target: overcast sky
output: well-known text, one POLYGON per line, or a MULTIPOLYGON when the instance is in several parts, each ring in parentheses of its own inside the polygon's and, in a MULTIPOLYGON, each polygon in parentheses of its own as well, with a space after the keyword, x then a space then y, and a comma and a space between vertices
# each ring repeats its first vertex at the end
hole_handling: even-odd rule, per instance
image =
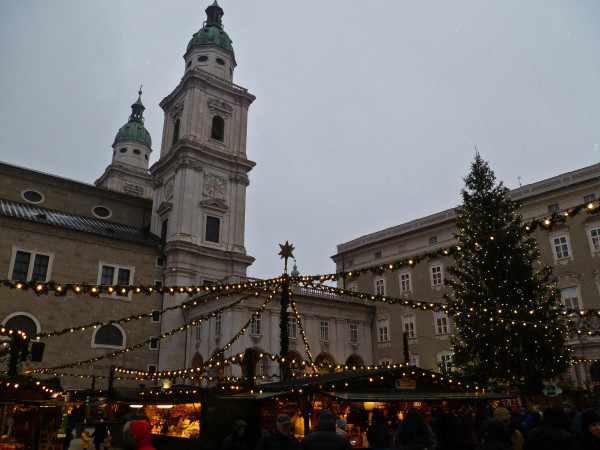
MULTIPOLYGON (((337 244, 458 205, 462 179, 468 172, 476 148, 510 189, 526 184, 599 162, 600 118, 600 2, 589 0, 303 0, 299 1, 221 0, 225 30, 232 39, 238 65, 233 80, 258 98, 250 107, 247 156, 256 163, 247 192, 246 249, 256 260, 248 275, 265 278, 279 275, 283 270, 278 243, 292 242, 301 274, 333 273, 337 244)), ((147 128, 153 138, 152 164, 160 155, 163 115, 158 103, 176 87, 184 71, 183 55, 189 41, 207 19, 204 10, 214 0, 1 0, 0 5, 0 160, 92 184, 110 162, 115 134, 127 120, 141 83, 147 128)))

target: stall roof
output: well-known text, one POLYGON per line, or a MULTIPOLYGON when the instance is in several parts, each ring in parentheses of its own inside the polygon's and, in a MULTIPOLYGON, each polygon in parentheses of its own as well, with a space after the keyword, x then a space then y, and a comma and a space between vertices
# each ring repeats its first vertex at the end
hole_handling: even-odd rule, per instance
POLYGON ((257 400, 287 395, 291 392, 279 391, 275 392, 271 391, 269 392, 246 392, 237 394, 220 396, 219 398, 228 399, 237 399, 241 400, 254 399, 259 399, 257 400))
POLYGON ((350 401, 365 402, 381 401, 379 402, 402 401, 412 402, 423 401, 432 402, 441 401, 487 400, 497 400, 515 397, 512 395, 507 395, 489 392, 447 392, 441 391, 437 392, 433 391, 397 390, 382 390, 380 391, 348 391, 344 392, 336 391, 322 392, 322 393, 336 398, 350 401))

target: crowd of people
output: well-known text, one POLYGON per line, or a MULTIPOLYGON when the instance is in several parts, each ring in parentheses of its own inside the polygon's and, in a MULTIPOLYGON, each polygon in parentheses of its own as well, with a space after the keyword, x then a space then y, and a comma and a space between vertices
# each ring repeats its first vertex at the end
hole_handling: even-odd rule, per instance
MULTIPOLYGON (((433 419, 416 409, 410 410, 405 414, 402 421, 390 426, 383 413, 376 409, 372 412, 371 422, 366 433, 369 449, 413 450, 600 450, 600 411, 591 407, 579 413, 571 402, 566 401, 561 405, 548 406, 540 412, 538 407, 529 413, 523 408, 499 406, 495 408, 484 408, 475 413, 468 411, 460 416, 448 410, 433 419)), ((232 433, 223 440, 220 450, 352 450, 346 431, 347 423, 343 417, 338 418, 328 409, 318 414, 318 427, 299 441, 295 436, 290 417, 285 414, 280 414, 269 430, 259 438, 257 444, 247 441, 248 424, 242 420, 234 421, 232 433)))

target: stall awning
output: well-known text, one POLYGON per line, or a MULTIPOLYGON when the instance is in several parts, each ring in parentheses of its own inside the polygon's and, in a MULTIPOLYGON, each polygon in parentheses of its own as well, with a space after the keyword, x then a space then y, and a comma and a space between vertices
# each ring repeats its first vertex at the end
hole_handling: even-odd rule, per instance
POLYGON ((432 392, 428 392, 409 390, 387 390, 385 391, 341 392, 337 391, 321 392, 323 394, 331 396, 343 400, 361 402, 391 402, 395 401, 416 402, 432 402, 453 401, 476 400, 483 400, 487 401, 504 399, 515 397, 512 395, 506 394, 506 395, 490 392, 432 392))
POLYGON ((290 394, 290 392, 279 391, 277 392, 258 392, 247 392, 236 394, 219 396, 219 398, 226 399, 233 399, 242 400, 257 399, 257 400, 275 397, 280 396, 284 396, 290 394))

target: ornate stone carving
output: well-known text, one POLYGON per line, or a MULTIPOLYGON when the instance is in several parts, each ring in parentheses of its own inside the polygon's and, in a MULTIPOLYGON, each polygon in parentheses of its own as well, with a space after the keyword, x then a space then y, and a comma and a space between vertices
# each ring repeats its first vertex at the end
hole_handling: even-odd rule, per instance
POLYGON ((262 335, 250 335, 252 342, 253 340, 254 345, 258 345, 258 344, 261 340, 262 339, 262 335))
POLYGON ((173 197, 174 183, 173 179, 170 179, 166 184, 164 188, 163 197, 164 200, 167 201, 171 199, 173 197))
POLYGON ((168 202, 162 202, 158 208, 156 212, 159 216, 162 216, 171 211, 173 206, 172 203, 168 202))
POLYGON ((563 288, 575 286, 580 284, 579 275, 572 273, 565 273, 561 275, 560 275, 557 282, 557 286, 562 289, 563 288))
POLYGON ((203 168, 202 164, 198 161, 190 158, 183 158, 179 160, 178 159, 177 164, 175 170, 177 171, 181 169, 190 168, 198 172, 202 172, 203 168))
POLYGON ((291 350, 296 351, 297 347, 297 339, 295 338, 290 338, 289 341, 288 348, 291 350))
POLYGON ((320 340, 320 345, 322 353, 323 352, 329 352, 329 341, 320 340))
POLYGON ((388 309, 384 307, 378 307, 377 309, 376 316, 378 320, 387 319, 389 319, 390 315, 390 313, 388 309))
POLYGON ((230 180, 235 183, 243 184, 247 187, 250 183, 249 177, 247 175, 243 174, 236 173, 232 173, 230 176, 230 180))
POLYGON ((224 199, 226 195, 227 186, 224 178, 214 174, 210 174, 206 173, 204 181, 204 188, 203 193, 207 196, 220 199, 224 199))
POLYGON ((229 117, 234 109, 230 105, 223 101, 218 99, 208 99, 208 105, 211 113, 220 115, 224 117, 229 117))
POLYGON ((141 186, 133 184, 125 184, 124 187, 124 191, 135 195, 139 195, 139 196, 143 195, 143 189, 141 186))

